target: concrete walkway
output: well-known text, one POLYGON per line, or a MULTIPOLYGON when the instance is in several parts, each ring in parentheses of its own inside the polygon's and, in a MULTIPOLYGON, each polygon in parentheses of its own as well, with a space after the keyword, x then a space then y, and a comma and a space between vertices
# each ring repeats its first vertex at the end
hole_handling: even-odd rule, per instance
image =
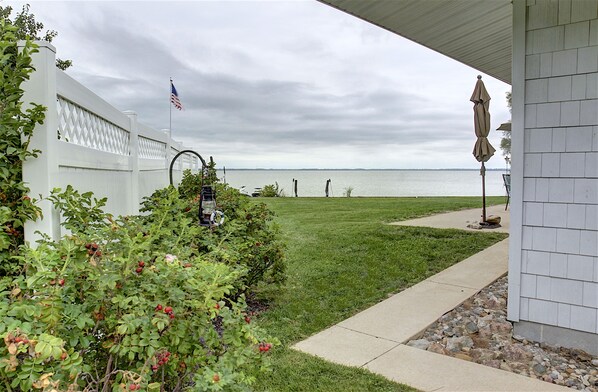
MULTIPOLYGON (((446 312, 451 310, 507 272, 508 254, 508 238, 451 267, 293 346, 297 350, 314 355, 339 364, 365 368, 400 383, 406 384, 423 391, 567 391, 567 388, 470 362, 410 347, 403 344, 419 334, 446 312)), ((467 220, 475 221, 480 211, 476 209, 428 217, 395 224, 448 228, 465 228, 467 220)), ((492 214, 501 216, 504 229, 508 230, 508 213, 504 213, 504 206, 493 207, 492 214)))
MULTIPOLYGON (((426 217, 405 221, 391 223, 391 225, 412 226, 430 227, 448 229, 459 229, 475 231, 480 231, 480 230, 468 228, 467 225, 471 223, 481 221, 482 208, 474 209, 464 210, 441 214, 426 217)), ((488 206, 486 210, 487 216, 493 215, 501 217, 501 227, 493 229, 483 229, 483 231, 490 231, 509 233, 510 219, 509 210, 505 211, 505 205, 488 206)))

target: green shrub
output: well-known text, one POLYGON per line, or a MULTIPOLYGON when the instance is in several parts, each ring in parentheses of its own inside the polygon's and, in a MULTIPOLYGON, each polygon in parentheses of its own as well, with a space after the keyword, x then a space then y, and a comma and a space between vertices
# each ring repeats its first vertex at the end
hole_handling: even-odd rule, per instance
POLYGON ((62 391, 120 391, 138 386, 146 391, 215 390, 245 390, 253 383, 258 372, 268 368, 267 352, 273 342, 248 317, 243 295, 231 300, 230 295, 242 273, 223 263, 213 263, 205 256, 184 247, 192 233, 184 231, 184 226, 195 227, 183 213, 173 214, 181 203, 178 192, 172 188, 162 191, 162 198, 152 206, 151 219, 133 218, 114 218, 100 212, 97 202, 72 190, 53 193, 53 198, 63 210, 63 215, 87 220, 89 227, 71 226, 72 234, 56 242, 42 241, 36 249, 24 247, 20 258, 25 276, 0 279, 0 333, 5 342, 0 347, 0 384, 5 391, 51 390, 62 391), (90 214, 84 217, 85 206, 90 208, 90 214), (173 231, 177 221, 180 232, 173 231))
POLYGON ((266 185, 260 190, 259 195, 261 197, 281 197, 285 196, 283 191, 279 186, 277 182, 274 183, 276 184, 270 184, 266 185))
POLYGON ((344 188, 344 192, 343 195, 350 198, 354 189, 352 186, 351 186, 344 188))
POLYGON ((36 201, 27 196, 29 189, 23 181, 22 168, 22 161, 36 157, 39 151, 28 149, 35 125, 43 123, 45 107, 33 104, 25 111, 22 103, 23 91, 21 86, 24 81, 28 80, 33 69, 30 56, 37 51, 36 46, 30 41, 25 41, 23 48, 19 51, 17 47, 17 28, 12 25, 10 20, 0 19, 0 179, 0 237, 0 276, 19 274, 20 265, 15 259, 19 246, 23 244, 24 223, 28 220, 36 220, 42 212, 36 205, 36 201))
MULTIPOLYGON (((273 224, 273 213, 263 204, 243 196, 239 191, 225 184, 215 182, 217 207, 225 213, 225 224, 214 229, 192 225, 183 229, 177 226, 172 228, 173 232, 184 230, 189 232, 188 241, 183 244, 185 248, 203 254, 206 259, 215 262, 222 262, 242 272, 236 286, 238 294, 260 283, 271 284, 279 284, 284 282, 286 268, 282 244, 280 240, 279 228, 273 224)), ((189 171, 185 171, 179 189, 181 201, 173 204, 171 213, 173 217, 183 214, 189 222, 198 222, 199 194, 201 179, 200 174, 193 174, 189 171)), ((164 197, 162 193, 166 190, 160 190, 144 202, 143 211, 151 211, 154 204, 164 197)), ((169 243, 165 238, 162 243, 169 243)))

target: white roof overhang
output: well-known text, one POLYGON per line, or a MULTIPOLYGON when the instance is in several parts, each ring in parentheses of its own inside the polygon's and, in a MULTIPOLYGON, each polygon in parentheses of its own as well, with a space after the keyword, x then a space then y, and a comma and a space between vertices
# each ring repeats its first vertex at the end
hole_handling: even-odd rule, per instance
POLYGON ((355 16, 413 41, 463 63, 507 83, 511 84, 512 10, 511 0, 317 0, 323 3, 355 16))

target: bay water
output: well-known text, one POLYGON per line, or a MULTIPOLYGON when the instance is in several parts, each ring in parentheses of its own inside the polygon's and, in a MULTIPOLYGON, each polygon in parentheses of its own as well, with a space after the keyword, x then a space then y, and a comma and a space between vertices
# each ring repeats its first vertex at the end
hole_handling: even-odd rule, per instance
MULTIPOLYGON (((293 179, 297 180, 298 197, 325 197, 325 188, 327 180, 331 180, 330 197, 343 197, 350 187, 352 197, 368 196, 389 197, 450 196, 482 196, 482 184, 479 170, 261 170, 227 169, 225 175, 222 170, 218 170, 218 176, 232 186, 250 194, 257 188, 261 188, 265 185, 278 183, 286 196, 294 196, 293 187, 293 179)), ((506 194, 502 176, 505 171, 490 170, 486 171, 486 196, 502 196, 506 194)))

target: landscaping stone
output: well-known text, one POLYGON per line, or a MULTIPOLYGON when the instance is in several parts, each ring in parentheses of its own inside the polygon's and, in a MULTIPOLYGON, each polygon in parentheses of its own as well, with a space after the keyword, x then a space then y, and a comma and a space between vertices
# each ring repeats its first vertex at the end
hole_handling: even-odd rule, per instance
POLYGON ((406 345, 413 347, 424 350, 427 350, 431 343, 428 340, 424 339, 419 339, 417 340, 412 340, 406 345))
POLYGON ((431 343, 427 349, 427 351, 433 352, 439 354, 448 354, 448 352, 442 344, 435 342, 433 343, 431 343))
POLYGON ((507 277, 503 277, 481 291, 458 307, 444 315, 423 332, 420 339, 414 340, 407 344, 432 352, 470 361, 552 383, 587 392, 598 392, 598 359, 581 350, 569 349, 531 342, 520 336, 512 334, 512 325, 506 318, 507 288, 507 277))
POLYGON ((468 336, 464 336, 460 337, 456 337, 447 339, 447 341, 445 345, 446 349, 452 352, 457 352, 462 351, 464 347, 469 348, 473 347, 473 340, 468 336))

